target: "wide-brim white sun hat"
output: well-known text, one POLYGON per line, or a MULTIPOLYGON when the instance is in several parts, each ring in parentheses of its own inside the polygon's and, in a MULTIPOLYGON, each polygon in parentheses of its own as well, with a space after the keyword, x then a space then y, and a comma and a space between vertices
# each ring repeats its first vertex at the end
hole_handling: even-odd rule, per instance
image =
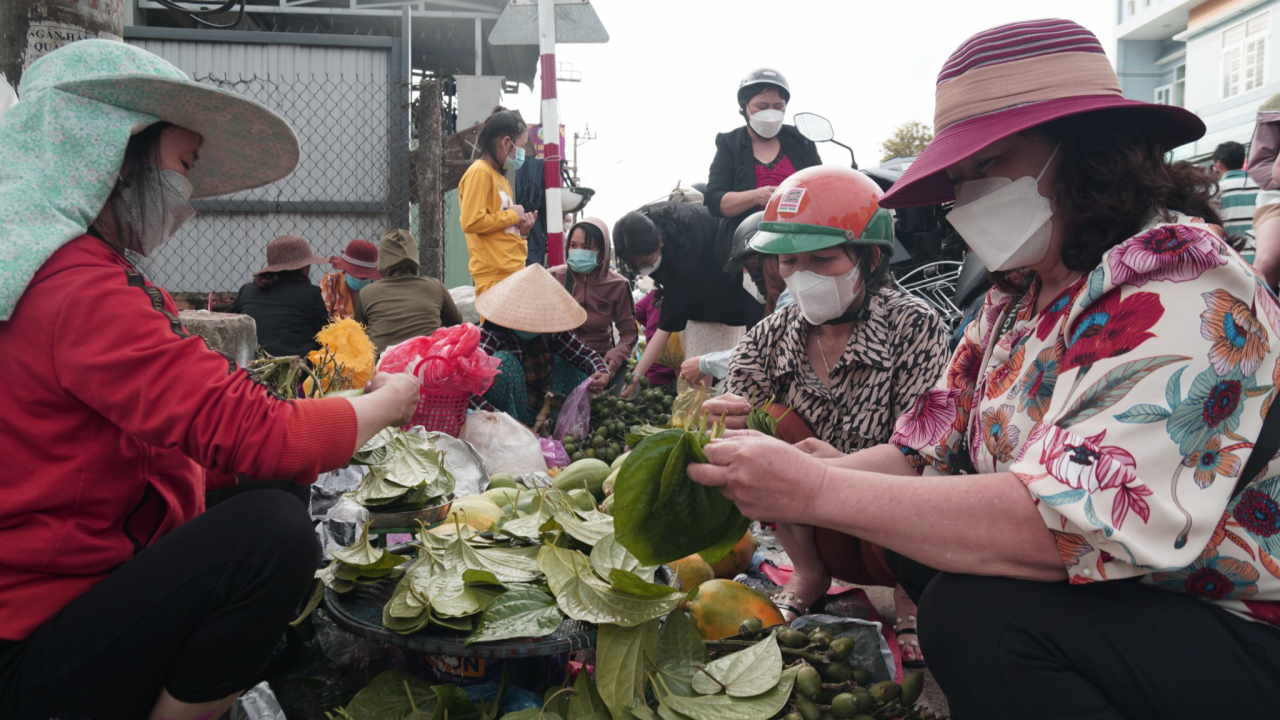
POLYGON ((587 321, 587 313, 583 308, 547 270, 538 264, 532 264, 504 279, 478 297, 475 302, 476 311, 488 321, 512 330, 541 333, 556 333, 576 330, 587 321))
POLYGON ((99 213, 116 183, 129 138, 155 123, 164 121, 202 135, 199 159, 189 175, 194 200, 260 187, 285 177, 297 166, 300 145, 286 120, 258 102, 217 87, 192 82, 182 70, 152 53, 121 42, 94 39, 71 43, 36 61, 24 74, 19 90, 20 102, 0 117, 0 274, 0 320, 8 320, 35 271, 62 245, 84 233, 99 213))

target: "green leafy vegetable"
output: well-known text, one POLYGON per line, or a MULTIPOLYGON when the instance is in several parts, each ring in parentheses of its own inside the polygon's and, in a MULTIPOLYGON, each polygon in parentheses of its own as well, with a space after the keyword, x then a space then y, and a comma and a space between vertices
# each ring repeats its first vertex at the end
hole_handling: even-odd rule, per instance
POLYGON ((575 720, 580 718, 584 720, 596 714, 603 712, 608 720, 608 711, 595 685, 584 671, 580 671, 573 686, 573 692, 568 701, 568 712, 567 717, 575 720))
POLYGON ((611 533, 596 543, 590 554, 590 561, 593 569, 602 579, 609 580, 611 570, 617 569, 632 573, 646 581, 652 582, 656 574, 657 566, 649 566, 643 565, 617 541, 616 535, 611 533))
POLYGON ((617 624, 629 628, 659 617, 677 608, 683 596, 676 594, 663 597, 639 597, 617 591, 594 575, 587 557, 580 552, 552 546, 543 546, 538 555, 538 565, 543 572, 560 608, 566 615, 579 620, 601 624, 617 624))
POLYGON ((657 655, 659 632, 659 621, 656 617, 643 623, 630 627, 608 624, 601 624, 597 632, 596 684, 603 702, 615 717, 623 717, 636 700, 643 704, 645 681, 645 668, 657 655))
POLYGON ((542 637, 554 633, 562 623, 564 617, 553 596, 528 585, 518 585, 510 588, 506 592, 494 599, 485 611, 474 633, 466 640, 466 644, 516 638, 529 638, 542 637))
POLYGON ((722 559, 742 537, 751 524, 718 489, 697 484, 687 478, 686 469, 689 462, 707 462, 701 446, 705 437, 697 433, 674 430, 647 437, 633 450, 621 467, 615 490, 614 516, 617 540, 641 562, 652 565, 675 561, 694 553, 701 553, 710 563, 722 559))
POLYGON ((692 680, 695 674, 700 672, 699 668, 709 663, 709 653, 694 624, 683 612, 674 612, 667 616, 660 633, 657 660, 658 669, 673 692, 682 695, 693 695, 692 680))
POLYGON ((744 650, 726 655, 712 662, 692 677, 692 690, 704 695, 714 695, 722 690, 731 697, 745 698, 757 696, 775 687, 780 682, 783 660, 777 640, 770 634, 759 642, 744 650))
POLYGON ((659 677, 655 693, 662 707, 696 720, 757 720, 774 716, 787 704, 799 667, 792 667, 782 672, 779 683, 770 690, 750 698, 738 698, 726 694, 704 695, 689 697, 673 694, 659 677))
POLYGON ((345 709, 348 715, 359 720, 369 718, 401 720, 409 716, 415 707, 433 710, 437 700, 432 687, 424 681, 401 671, 391 670, 379 674, 348 703, 345 709))

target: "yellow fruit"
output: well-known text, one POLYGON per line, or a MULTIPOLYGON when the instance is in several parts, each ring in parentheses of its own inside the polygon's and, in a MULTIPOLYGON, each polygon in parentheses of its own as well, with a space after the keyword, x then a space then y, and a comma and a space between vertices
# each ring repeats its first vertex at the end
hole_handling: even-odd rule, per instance
POLYGON ((690 615, 703 640, 714 640, 735 635, 742 621, 752 617, 759 618, 765 627, 783 624, 784 620, 776 605, 765 595, 745 585, 726 579, 713 579, 702 583, 683 606, 690 615))
POLYGON ((698 587, 705 582, 714 578, 711 566, 696 554, 694 554, 667 564, 679 579, 681 590, 688 592, 698 587))
POLYGON ((469 495, 453 501, 449 514, 442 522, 442 525, 455 525, 455 517, 459 523, 466 525, 480 534, 489 530, 504 517, 502 508, 490 498, 482 495, 469 495))
POLYGON ((711 566, 716 578, 730 579, 750 569, 752 559, 758 547, 758 542, 749 529, 744 536, 725 557, 711 566))

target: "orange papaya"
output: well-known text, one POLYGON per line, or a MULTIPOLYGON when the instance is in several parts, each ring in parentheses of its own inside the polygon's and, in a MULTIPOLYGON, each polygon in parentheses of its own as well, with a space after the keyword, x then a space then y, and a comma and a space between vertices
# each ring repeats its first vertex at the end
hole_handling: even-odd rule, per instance
POLYGON ((694 554, 667 564, 679 579, 681 590, 688 592, 698 587, 704 582, 714 579, 714 574, 711 566, 697 554, 694 554))
POLYGON ((758 547, 758 541, 749 529, 743 537, 723 559, 711 565, 712 570, 716 578, 731 579, 750 569, 752 559, 758 547))
POLYGON ((682 606, 689 614, 703 640, 709 641, 736 635, 743 620, 757 617, 767 627, 783 624, 784 620, 776 605, 766 596, 758 591, 740 583, 723 579, 714 579, 702 583, 686 600, 682 606))

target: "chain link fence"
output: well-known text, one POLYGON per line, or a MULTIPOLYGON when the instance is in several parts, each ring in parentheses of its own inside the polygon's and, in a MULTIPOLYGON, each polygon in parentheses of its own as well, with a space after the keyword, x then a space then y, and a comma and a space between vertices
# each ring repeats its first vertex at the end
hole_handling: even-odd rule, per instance
MULTIPOLYGON (((262 188, 192 203, 199 213, 152 257, 141 261, 142 270, 156 283, 201 308, 208 293, 215 293, 215 305, 222 305, 266 263, 265 245, 280 234, 305 237, 316 254, 326 257, 339 254, 350 240, 360 238, 374 242, 391 227, 412 228, 409 180, 408 108, 392 98, 393 85, 387 76, 336 74, 257 75, 207 74, 194 79, 251 97, 282 115, 293 127, 302 147, 298 168, 288 177, 262 188)), ((331 269, 326 265, 311 268, 313 283, 331 269)), ((396 99, 407 96, 403 87, 394 87, 396 99)), ((246 153, 243 162, 252 163, 256 160, 246 153)))

